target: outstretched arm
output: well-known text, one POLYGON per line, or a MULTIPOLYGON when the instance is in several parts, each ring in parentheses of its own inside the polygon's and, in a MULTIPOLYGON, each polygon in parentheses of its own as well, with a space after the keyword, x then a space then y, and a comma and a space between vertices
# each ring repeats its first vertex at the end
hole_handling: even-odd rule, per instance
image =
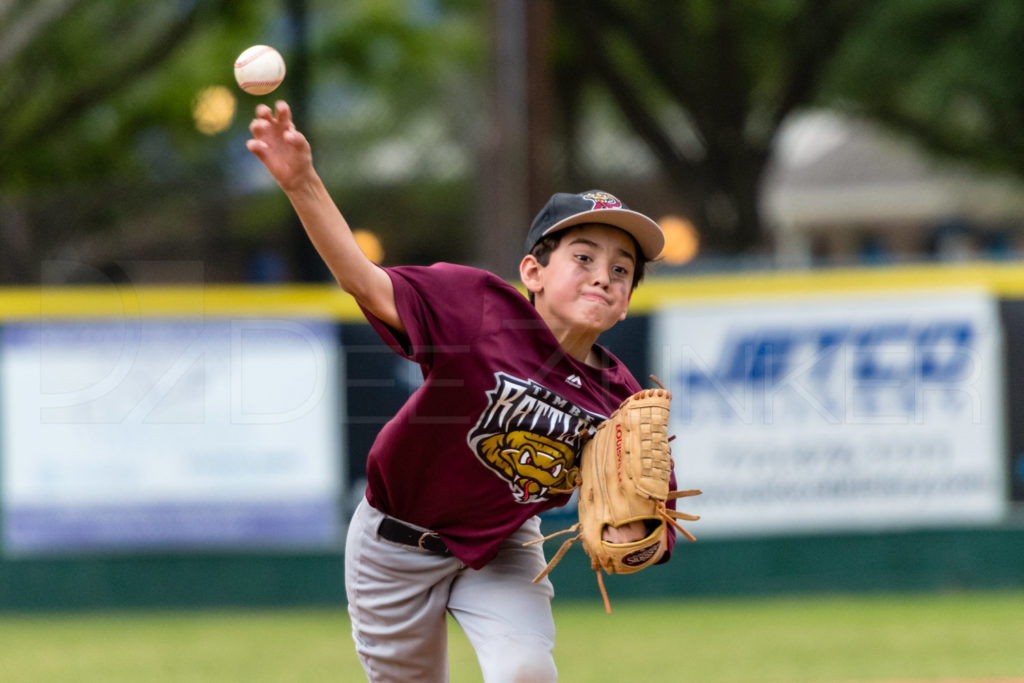
POLYGON ((389 276, 366 257, 357 244, 348 225, 313 167, 311 148, 306 138, 294 125, 289 107, 284 101, 277 101, 274 110, 263 104, 257 106, 255 117, 250 125, 251 139, 247 141, 247 147, 267 168, 290 200, 312 243, 341 287, 355 298, 360 305, 383 322, 399 332, 405 331, 395 303, 393 286, 389 276))

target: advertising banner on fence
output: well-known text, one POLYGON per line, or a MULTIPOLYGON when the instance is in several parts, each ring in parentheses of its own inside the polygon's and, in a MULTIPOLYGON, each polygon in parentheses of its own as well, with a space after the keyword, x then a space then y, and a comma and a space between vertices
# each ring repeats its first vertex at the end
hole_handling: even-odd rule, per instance
POLYGON ((919 295, 835 296, 749 302, 679 305, 660 310, 652 321, 651 367, 673 392, 671 435, 680 486, 703 489, 704 495, 687 500, 686 510, 703 516, 692 528, 700 537, 893 529, 984 524, 999 521, 1006 509, 1001 337, 996 299, 983 292, 945 292, 919 295))
POLYGON ((2 520, 4 553, 18 555, 138 549, 251 548, 338 548, 340 532, 339 509, 340 369, 336 326, 326 322, 291 320, 140 321, 8 324, 0 332, 0 404, 2 408, 2 520))

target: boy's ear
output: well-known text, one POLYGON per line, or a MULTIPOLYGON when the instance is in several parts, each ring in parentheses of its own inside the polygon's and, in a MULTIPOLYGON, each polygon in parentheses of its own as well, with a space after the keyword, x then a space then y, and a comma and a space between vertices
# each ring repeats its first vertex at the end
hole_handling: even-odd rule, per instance
POLYGON ((543 267, 533 254, 527 254, 520 263, 520 278, 525 287, 531 292, 535 294, 539 293, 543 290, 541 275, 543 271, 543 267))

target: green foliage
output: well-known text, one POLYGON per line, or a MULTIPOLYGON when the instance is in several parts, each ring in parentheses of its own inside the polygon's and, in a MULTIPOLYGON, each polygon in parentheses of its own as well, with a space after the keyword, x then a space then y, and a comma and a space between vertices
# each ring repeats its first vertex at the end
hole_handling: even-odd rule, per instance
POLYGON ((1024 173, 1024 61, 1019 45, 1024 26, 1024 4, 999 0, 909 0, 888 4, 870 16, 858 32, 850 37, 837 57, 821 99, 824 104, 842 107, 884 122, 919 139, 945 154, 977 161, 1020 175, 1024 173))
MULTIPOLYGON (((584 87, 597 86, 613 101, 636 136, 646 144, 668 183, 678 195, 676 201, 701 232, 702 244, 725 253, 751 252, 764 244, 757 196, 778 127, 790 113, 813 102, 823 75, 840 43, 857 27, 862 16, 887 5, 876 0, 739 0, 734 2, 653 0, 641 9, 626 0, 567 0, 559 4, 559 84, 573 102, 584 87)), ((569 141, 579 142, 572 129, 577 118, 567 116, 569 141)), ((570 162, 581 155, 569 154, 570 162)))
MULTIPOLYGON (((109 2, 68 3, 67 11, 37 31, 6 67, 12 78, 0 84, 0 114, 7 123, 0 131, 0 156, 17 161, 6 165, 1 190, 72 183, 79 180, 124 177, 147 177, 175 164, 186 165, 202 153, 202 140, 195 138, 191 114, 191 99, 200 88, 213 82, 227 83, 231 78, 230 63, 260 22, 259 3, 203 2, 146 3, 135 0, 113 0, 109 2)), ((36 6, 24 1, 8 12, 15 20, 30 16, 36 6)), ((12 32, 19 26, 16 20, 5 25, 12 32)))
MULTIPOLYGON (((627 0, 566 0, 560 4, 560 86, 575 103, 574 90, 597 85, 616 106, 629 129, 646 144, 686 212, 701 229, 704 245, 730 252, 749 252, 764 243, 756 199, 778 127, 789 115, 810 107, 832 107, 874 118, 949 155, 1024 175, 1024 60, 1018 39, 1024 30, 1024 4, 1002 0, 738 0, 734 2, 653 0, 641 10, 627 0)), ((578 153, 567 155, 570 160, 587 157, 578 153)), ((588 169, 568 169, 580 175, 588 169)))
MULTIPOLYGON (((318 168, 334 194, 359 201, 361 196, 443 196, 450 206, 426 202, 410 213, 389 212, 377 227, 396 258, 413 263, 432 259, 444 244, 470 245, 479 152, 491 142, 487 105, 488 0, 198 0, 76 2, 13 0, 0 5, 0 221, 25 226, 19 250, 0 254, 0 281, 32 279, 32 265, 59 252, 98 253, 104 250, 91 236, 190 225, 194 233, 152 235, 150 253, 129 245, 106 259, 161 257, 163 249, 192 246, 189 258, 202 258, 211 244, 238 257, 256 243, 296 244, 286 201, 243 149, 253 106, 282 96, 294 104, 298 121, 313 143, 318 168), (235 89, 230 64, 243 48, 256 42, 277 45, 290 67, 282 90, 261 99, 235 89), (197 133, 191 111, 198 92, 209 85, 224 85, 237 97, 238 111, 228 130, 212 136, 197 133), (293 11, 307 10, 307 43, 298 44, 293 11), (235 206, 262 194, 259 212, 235 206)), ((631 134, 630 155, 643 144, 674 195, 670 200, 704 230, 705 243, 730 253, 754 251, 764 243, 757 196, 776 131, 788 115, 810 105, 841 108, 881 120, 947 153, 1024 175, 1024 58, 1016 45, 1024 27, 1024 4, 1003 0, 690 0, 560 0, 550 5, 556 19, 551 48, 555 81, 549 116, 560 124, 551 136, 552 188, 593 185, 627 165, 623 148, 585 149, 594 139, 619 140, 631 134)))
MULTIPOLYGON (((462 3, 414 3, 396 0, 364 0, 344 3, 329 20, 323 17, 323 30, 313 37, 316 60, 314 71, 316 98, 310 130, 315 138, 329 140, 331 155, 319 167, 329 181, 350 185, 388 181, 366 157, 386 146, 401 145, 412 148, 413 160, 397 177, 424 179, 428 182, 437 177, 437 170, 422 161, 439 148, 454 147, 467 159, 472 153, 475 135, 479 130, 479 111, 482 99, 479 68, 485 48, 479 29, 481 21, 479 6, 467 11, 462 3)), ((462 170, 465 177, 472 173, 469 169, 462 170)))
MULTIPOLYGON (((244 148, 255 104, 282 97, 292 102, 297 121, 313 141, 319 166, 331 188, 354 192, 360 187, 426 182, 463 183, 454 214, 465 227, 473 197, 465 188, 471 178, 472 138, 479 129, 466 123, 479 107, 449 107, 451 96, 480 91, 466 82, 477 77, 483 43, 477 27, 482 4, 465 0, 411 0, 287 1, 176 0, 158 3, 129 0, 65 3, 18 0, 0 8, 0 66, 8 76, 0 80, 0 160, 0 223, 5 211, 28 229, 21 251, 0 254, 0 280, 33 278, 39 262, 61 252, 115 261, 174 258, 211 260, 216 279, 238 277, 243 272, 229 264, 261 244, 292 252, 301 244, 292 236, 298 228, 285 198, 244 148), (256 43, 270 43, 282 51, 290 73, 280 91, 260 99, 236 89, 230 65, 243 48, 256 43), (238 100, 231 127, 213 136, 197 132, 192 109, 200 90, 212 85, 224 86, 238 100), (299 44, 294 12, 301 6, 306 11, 305 44, 299 44)), ((439 213, 428 203, 417 216, 432 231, 454 216, 449 206, 439 213)))

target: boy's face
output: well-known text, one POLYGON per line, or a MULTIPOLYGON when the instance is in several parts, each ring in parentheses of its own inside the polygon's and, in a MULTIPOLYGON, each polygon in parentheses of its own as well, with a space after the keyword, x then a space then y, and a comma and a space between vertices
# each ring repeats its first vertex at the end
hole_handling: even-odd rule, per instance
POLYGON ((628 308, 636 262, 634 241, 628 234, 618 229, 599 224, 587 224, 568 229, 557 247, 551 254, 547 266, 538 266, 536 278, 526 284, 535 293, 535 303, 538 310, 551 327, 569 328, 581 331, 603 332, 625 317, 628 308))

